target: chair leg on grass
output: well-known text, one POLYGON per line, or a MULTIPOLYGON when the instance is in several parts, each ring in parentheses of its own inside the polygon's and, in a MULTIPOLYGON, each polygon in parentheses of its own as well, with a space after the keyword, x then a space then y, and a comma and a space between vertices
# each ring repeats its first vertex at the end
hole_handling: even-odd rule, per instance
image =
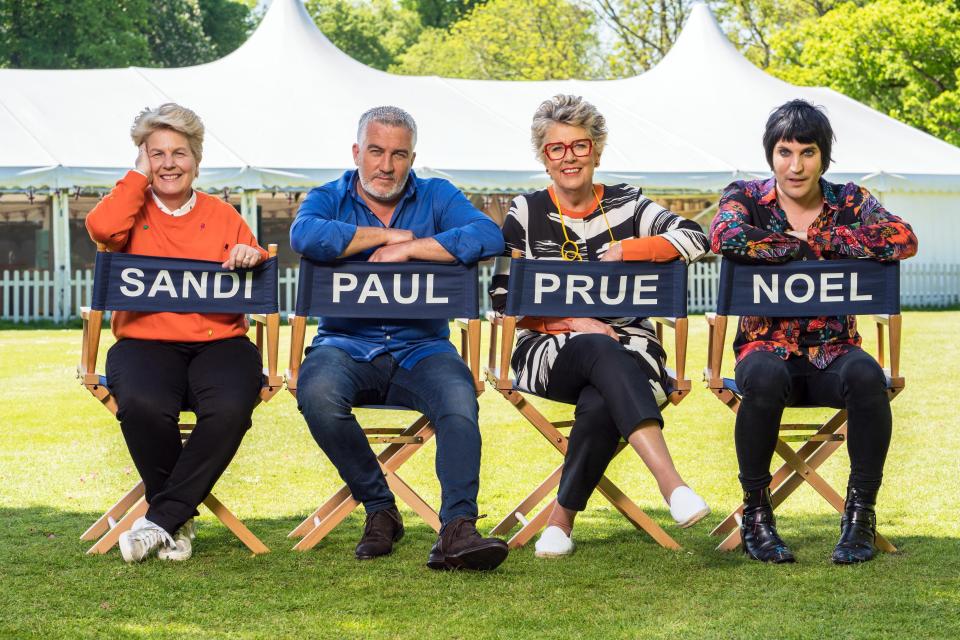
POLYGON ((86 552, 88 555, 99 554, 105 554, 117 543, 121 534, 130 529, 135 521, 147 512, 148 505, 145 499, 141 498, 134 505, 123 517, 86 552))
POLYGON ((562 471, 562 464, 556 468, 552 474, 548 477, 501 520, 491 531, 491 535, 496 536, 501 536, 510 532, 519 522, 515 515, 518 513, 525 516, 550 493, 558 486, 562 471))
POLYGON ((110 530, 137 501, 145 495, 145 486, 141 480, 129 491, 122 497, 82 534, 79 538, 84 541, 92 541, 97 539, 110 530))
POLYGON ((268 548, 228 509, 212 494, 206 497, 203 502, 224 525, 254 554, 261 554, 269 552, 268 548))

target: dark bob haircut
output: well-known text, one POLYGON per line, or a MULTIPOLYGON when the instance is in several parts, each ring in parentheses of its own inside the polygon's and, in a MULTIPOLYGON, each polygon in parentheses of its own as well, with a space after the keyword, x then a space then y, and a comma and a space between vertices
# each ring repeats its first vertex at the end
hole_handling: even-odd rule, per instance
POLYGON ((823 109, 805 100, 794 99, 775 109, 768 118, 763 137, 763 144, 768 164, 773 168, 773 154, 776 144, 781 140, 806 144, 815 143, 821 152, 822 162, 821 173, 826 173, 831 161, 832 142, 835 138, 831 125, 823 109))

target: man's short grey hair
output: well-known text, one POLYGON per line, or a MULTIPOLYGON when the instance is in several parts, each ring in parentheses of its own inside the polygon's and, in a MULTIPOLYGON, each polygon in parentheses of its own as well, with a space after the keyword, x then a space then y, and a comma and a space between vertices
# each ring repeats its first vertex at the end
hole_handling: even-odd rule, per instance
POLYGON ((417 126, 412 116, 404 110, 394 106, 379 106, 368 110, 361 116, 358 127, 357 136, 357 143, 360 144, 364 138, 367 127, 370 122, 376 122, 384 125, 396 127, 402 127, 410 131, 412 135, 412 143, 415 148, 417 139, 417 126))
POLYGON ((550 127, 557 123, 584 128, 592 141, 596 152, 599 156, 604 148, 608 133, 604 117, 596 107, 579 96, 559 94, 541 103, 534 115, 531 127, 531 141, 538 160, 544 164, 546 159, 543 150, 544 145, 548 142, 545 138, 550 127))

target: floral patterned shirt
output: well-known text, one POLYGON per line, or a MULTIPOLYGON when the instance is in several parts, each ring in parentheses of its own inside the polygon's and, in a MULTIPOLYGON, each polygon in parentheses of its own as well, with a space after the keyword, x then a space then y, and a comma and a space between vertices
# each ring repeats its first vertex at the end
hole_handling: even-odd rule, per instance
MULTIPOLYGON (((786 232, 792 229, 783 209, 778 204, 775 178, 764 180, 734 182, 725 189, 710 230, 711 250, 735 262, 752 264, 781 263, 794 259, 813 260, 865 257, 881 261, 892 261, 911 257, 917 253, 917 239, 909 225, 888 211, 864 188, 853 183, 835 184, 819 179, 824 201, 822 211, 808 229, 806 243, 786 232)), ((734 349, 738 362, 753 351, 771 351, 785 360, 793 356, 806 356, 817 368, 824 369, 835 359, 861 343, 854 316, 828 316, 801 318, 778 318, 747 316, 740 318, 734 349)))

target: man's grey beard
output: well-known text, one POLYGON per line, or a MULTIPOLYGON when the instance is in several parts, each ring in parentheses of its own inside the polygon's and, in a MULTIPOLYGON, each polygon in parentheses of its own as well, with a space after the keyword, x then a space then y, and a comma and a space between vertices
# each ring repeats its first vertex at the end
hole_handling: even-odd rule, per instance
POLYGON ((375 191, 371 185, 364 178, 362 174, 358 172, 359 176, 359 180, 362 188, 367 195, 378 202, 389 203, 397 199, 404 189, 409 175, 409 169, 403 176, 403 180, 397 180, 395 187, 386 194, 381 194, 375 191))

